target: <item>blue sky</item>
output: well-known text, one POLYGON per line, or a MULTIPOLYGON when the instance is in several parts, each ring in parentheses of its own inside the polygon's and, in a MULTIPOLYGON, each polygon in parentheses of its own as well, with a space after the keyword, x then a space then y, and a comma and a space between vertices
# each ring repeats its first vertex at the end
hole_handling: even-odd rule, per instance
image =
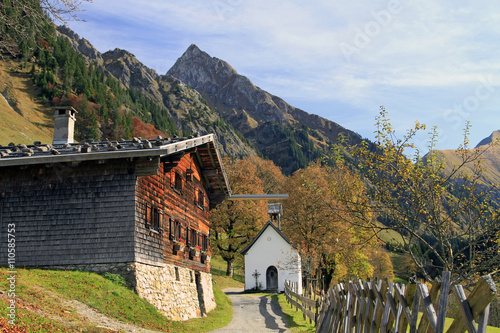
MULTIPOLYGON (((462 141, 465 122, 471 121, 470 141, 473 146, 500 127, 500 7, 496 1, 456 1, 360 0, 347 3, 335 0, 294 1, 256 0, 202 0, 166 1, 96 0, 92 3, 83 3, 79 16, 87 22, 69 22, 68 26, 88 40, 101 52, 116 48, 127 49, 147 66, 163 75, 192 43, 212 56, 225 60, 237 71, 251 79, 255 85, 282 98, 294 106, 329 119, 370 139, 374 139, 374 124, 381 105, 386 107, 397 135, 401 136, 418 121, 430 127, 437 126, 440 136, 438 143, 439 149, 455 149, 462 141)), ((417 138, 417 145, 422 151, 426 150, 427 134, 417 138)))

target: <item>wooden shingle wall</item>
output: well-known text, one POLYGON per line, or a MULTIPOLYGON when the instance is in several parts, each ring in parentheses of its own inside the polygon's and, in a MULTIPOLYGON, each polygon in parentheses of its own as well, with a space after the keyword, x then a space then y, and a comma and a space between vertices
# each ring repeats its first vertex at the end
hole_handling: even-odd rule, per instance
POLYGON ((138 261, 148 262, 167 263, 191 268, 199 271, 210 272, 209 263, 202 263, 199 256, 194 258, 189 258, 189 241, 187 233, 188 229, 198 234, 200 238, 209 236, 209 201, 205 186, 201 181, 200 169, 190 154, 186 154, 182 158, 168 157, 161 161, 158 176, 152 176, 138 177, 136 189, 137 193, 136 212, 136 252, 138 261), (171 221, 179 222, 182 227, 182 239, 187 240, 185 250, 177 252, 173 251, 174 240, 172 236, 171 221), (161 216, 161 220, 159 233, 152 229, 148 222, 144 206, 159 209, 161 216), (173 189, 175 182, 173 178, 175 174, 180 175, 182 182, 182 190, 173 189), (202 205, 197 204, 197 191, 203 193, 204 201, 202 205))
MULTIPOLYGON (((85 264, 128 262, 134 261, 134 205, 136 177, 131 171, 133 166, 123 160, 109 160, 105 161, 90 161, 78 163, 59 163, 51 165, 36 165, 24 167, 3 167, 0 174, 0 236, 2 245, 7 243, 6 233, 8 224, 15 224, 16 249, 15 266, 77 265, 85 264)), ((0 262, 7 263, 6 252, 7 246, 0 246, 0 262)))

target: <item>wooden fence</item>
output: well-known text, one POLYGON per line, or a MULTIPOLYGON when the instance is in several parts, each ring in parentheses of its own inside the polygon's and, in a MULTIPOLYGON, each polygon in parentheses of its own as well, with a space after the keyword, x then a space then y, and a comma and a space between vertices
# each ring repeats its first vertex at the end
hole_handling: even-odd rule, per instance
POLYGON ((285 284, 285 295, 288 302, 291 306, 296 308, 296 310, 302 310, 304 319, 309 318, 310 323, 317 323, 320 303, 319 300, 314 300, 303 296, 295 292, 296 288, 290 282, 286 281, 285 284))
POLYGON ((441 281, 435 280, 429 292, 426 285, 421 283, 402 285, 390 283, 386 280, 375 279, 371 282, 355 281, 350 281, 346 284, 338 284, 330 289, 323 300, 317 324, 317 333, 332 332, 355 333, 388 332, 424 332, 431 332, 440 333, 444 332, 444 324, 450 289, 456 298, 460 313, 446 332, 485 332, 488 320, 490 302, 494 299, 496 292, 495 285, 489 275, 482 277, 467 298, 461 285, 450 287, 450 272, 443 272, 441 281), (419 321, 419 309, 423 310, 419 321))

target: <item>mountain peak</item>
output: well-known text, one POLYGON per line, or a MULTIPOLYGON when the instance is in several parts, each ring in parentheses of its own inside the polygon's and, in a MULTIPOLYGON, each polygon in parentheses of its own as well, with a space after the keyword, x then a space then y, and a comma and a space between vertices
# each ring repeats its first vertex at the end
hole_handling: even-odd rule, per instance
POLYGON ((113 49, 115 50, 110 50, 104 53, 104 56, 109 57, 113 57, 115 58, 122 57, 126 56, 131 58, 135 58, 135 55, 130 52, 129 51, 118 48, 113 49))
POLYGON ((321 155, 320 151, 327 151, 330 144, 338 141, 338 133, 344 133, 351 143, 357 143, 362 139, 359 135, 342 127, 336 123, 293 107, 280 98, 271 94, 256 86, 246 77, 237 73, 229 63, 208 54, 192 44, 177 61, 167 73, 185 83, 199 92, 209 105, 256 147, 267 158, 274 160, 276 164, 280 166, 286 174, 290 174, 297 169, 306 166, 308 161, 315 159, 321 155), (300 144, 296 140, 302 140, 300 144))
POLYGON ((484 139, 480 141, 476 147, 476 148, 485 145, 487 145, 500 140, 500 130, 497 130, 493 132, 492 131, 491 135, 484 139))
POLYGON ((185 52, 186 53, 196 55, 203 52, 195 43, 191 44, 185 52))
MULTIPOLYGON (((210 84, 212 89, 216 89, 215 82, 227 81, 230 77, 238 74, 228 63, 215 57, 212 57, 207 53, 198 48, 195 44, 191 44, 181 57, 177 59, 173 67, 166 73, 179 79, 184 82, 189 82, 190 86, 196 89, 210 84)), ((213 93, 217 91, 209 91, 213 93)))

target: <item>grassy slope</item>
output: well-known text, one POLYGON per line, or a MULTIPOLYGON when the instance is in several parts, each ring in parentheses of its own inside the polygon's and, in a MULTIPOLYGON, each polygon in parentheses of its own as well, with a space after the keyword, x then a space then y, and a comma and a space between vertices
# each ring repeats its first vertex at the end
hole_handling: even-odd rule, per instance
MULTIPOLYGON (((222 257, 218 255, 214 255, 211 260, 211 268, 213 276, 225 276, 227 268, 227 264, 222 258, 222 257)), ((236 257, 234 264, 234 279, 244 284, 244 275, 245 277, 244 268, 244 261, 242 255, 236 257)))
POLYGON ((52 113, 49 107, 44 106, 34 100, 33 96, 40 94, 27 73, 29 70, 19 70, 16 63, 8 61, 0 61, 0 145, 6 145, 13 141, 16 144, 33 144, 34 141, 40 141, 43 143, 52 143, 53 123, 52 113), (7 97, 13 105, 9 105, 5 97, 7 97))
MULTIPOLYGON (((99 275, 93 273, 73 271, 61 271, 30 269, 18 269, 16 284, 16 294, 17 316, 16 325, 19 331, 36 332, 46 331, 57 332, 106 332, 107 330, 86 321, 67 303, 72 300, 76 300, 89 306, 104 315, 144 328, 165 332, 206 332, 226 325, 230 322, 232 314, 231 301, 214 285, 214 293, 218 307, 205 318, 195 319, 184 322, 173 322, 162 316, 152 305, 138 297, 135 293, 108 280, 99 275)), ((6 325, 8 300, 7 296, 8 284, 7 278, 9 275, 6 268, 0 268, 0 326, 6 325)))
MULTIPOLYGON (((482 166, 484 169, 482 182, 483 181, 488 184, 500 183, 500 146, 493 146, 485 152, 483 154, 481 157, 482 161, 482 166)), ((456 154, 455 150, 439 150, 437 155, 445 161, 446 161, 445 168, 445 172, 450 173, 454 165, 459 165, 461 162, 461 157, 456 154)), ((462 171, 471 172, 473 164, 468 164, 470 165, 466 165, 462 171)), ((482 148, 484 149, 484 145, 482 148)))

